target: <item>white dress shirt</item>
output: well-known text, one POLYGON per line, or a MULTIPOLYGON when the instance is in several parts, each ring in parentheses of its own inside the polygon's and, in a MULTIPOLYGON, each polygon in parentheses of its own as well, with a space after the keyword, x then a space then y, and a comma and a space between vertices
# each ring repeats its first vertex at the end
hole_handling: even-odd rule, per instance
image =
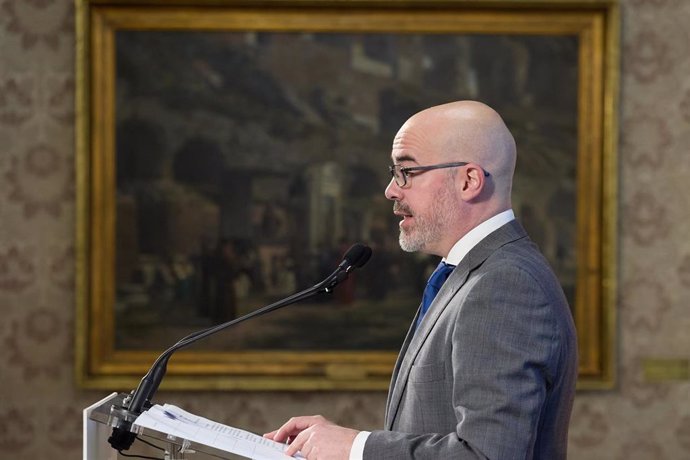
MULTIPOLYGON (((509 222, 515 219, 513 210, 507 210, 496 215, 483 222, 471 230, 455 243, 448 255, 442 260, 449 264, 457 266, 472 249, 481 241, 491 233, 498 229, 509 222)), ((360 431, 356 437, 350 450, 349 460, 362 460, 365 443, 369 436, 370 432, 366 431, 360 431)))

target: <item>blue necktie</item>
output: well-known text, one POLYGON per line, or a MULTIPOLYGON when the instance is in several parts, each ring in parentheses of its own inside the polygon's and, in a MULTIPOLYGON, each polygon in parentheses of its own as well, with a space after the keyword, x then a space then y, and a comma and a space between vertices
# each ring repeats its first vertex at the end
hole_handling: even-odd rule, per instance
POLYGON ((431 304, 438 293, 441 287, 450 275, 455 267, 442 261, 439 264, 436 269, 432 274, 428 281, 423 294, 420 312, 416 325, 418 329, 431 304))

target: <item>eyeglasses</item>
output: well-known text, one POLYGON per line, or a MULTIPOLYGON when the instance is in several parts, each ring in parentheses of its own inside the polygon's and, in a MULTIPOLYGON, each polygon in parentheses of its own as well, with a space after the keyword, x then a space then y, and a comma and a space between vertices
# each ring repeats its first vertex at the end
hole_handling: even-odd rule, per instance
MULTIPOLYGON (((451 162, 449 163, 445 163, 423 166, 404 167, 398 164, 389 166, 389 170, 398 187, 403 187, 406 185, 411 172, 422 172, 430 170, 464 166, 470 164, 467 162, 451 162)), ((483 172, 485 177, 489 177, 491 175, 487 171, 480 167, 483 172)))

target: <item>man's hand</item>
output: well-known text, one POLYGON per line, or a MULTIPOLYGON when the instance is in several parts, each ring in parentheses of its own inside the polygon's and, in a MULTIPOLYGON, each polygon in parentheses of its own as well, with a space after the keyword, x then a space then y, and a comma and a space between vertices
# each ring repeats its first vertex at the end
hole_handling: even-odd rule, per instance
POLYGON ((277 430, 263 435, 277 442, 285 442, 292 441, 285 452, 286 455, 293 456, 299 451, 309 460, 347 460, 354 440, 359 431, 338 426, 319 415, 311 416, 293 417, 277 430))

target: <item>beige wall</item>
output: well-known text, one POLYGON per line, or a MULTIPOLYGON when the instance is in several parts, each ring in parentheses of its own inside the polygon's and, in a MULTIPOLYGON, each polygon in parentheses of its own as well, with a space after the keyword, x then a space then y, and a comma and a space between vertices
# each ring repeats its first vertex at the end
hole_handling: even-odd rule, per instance
MULTIPOLYGON (((81 449, 80 408, 104 394, 77 390, 73 380, 74 264, 74 51, 73 8, 70 0, 0 0, 0 316, 0 457, 20 459, 46 458, 53 453, 59 458, 78 458, 81 449)), ((690 54, 690 0, 622 0, 622 54, 620 164, 619 383, 614 391, 578 393, 571 428, 571 459, 690 459, 690 382, 648 384, 642 377, 640 363, 644 357, 690 357, 690 54)), ((295 413, 322 413, 344 424, 371 429, 382 424, 384 393, 244 394, 213 393, 159 394, 161 400, 182 403, 192 411, 262 432, 295 413)))

